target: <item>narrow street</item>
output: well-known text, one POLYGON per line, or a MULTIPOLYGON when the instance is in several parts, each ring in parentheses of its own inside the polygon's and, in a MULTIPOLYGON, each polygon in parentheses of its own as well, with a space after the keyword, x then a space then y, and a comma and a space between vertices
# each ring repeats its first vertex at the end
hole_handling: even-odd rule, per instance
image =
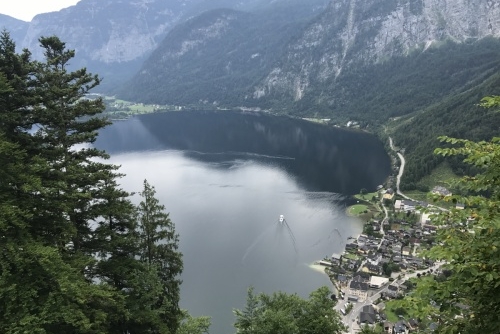
MULTIPOLYGON (((355 303, 353 309, 346 316, 342 316, 342 320, 346 325, 349 328, 348 333, 353 334, 357 333, 361 329, 357 321, 358 316, 360 312, 364 306, 373 304, 380 296, 382 293, 387 291, 389 284, 379 289, 372 289, 371 291, 373 294, 364 301, 355 303)), ((418 274, 423 274, 428 272, 432 269, 433 272, 436 272, 441 266, 445 262, 436 262, 432 267, 427 269, 416 271, 412 273, 408 273, 402 274, 401 279, 395 280, 392 284, 396 284, 400 285, 407 280, 418 276, 418 274)), ((345 300, 339 300, 335 308, 338 311, 343 308, 345 303, 347 303, 347 292, 345 300)))

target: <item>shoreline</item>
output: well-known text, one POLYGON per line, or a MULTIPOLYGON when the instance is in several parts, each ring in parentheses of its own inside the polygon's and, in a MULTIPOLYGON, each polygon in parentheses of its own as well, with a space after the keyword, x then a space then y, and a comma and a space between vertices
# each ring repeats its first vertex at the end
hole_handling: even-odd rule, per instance
POLYGON ((326 269, 328 267, 319 264, 319 260, 308 265, 308 267, 312 270, 323 274, 326 275, 332 285, 333 289, 332 294, 337 295, 341 290, 334 279, 327 274, 326 269))

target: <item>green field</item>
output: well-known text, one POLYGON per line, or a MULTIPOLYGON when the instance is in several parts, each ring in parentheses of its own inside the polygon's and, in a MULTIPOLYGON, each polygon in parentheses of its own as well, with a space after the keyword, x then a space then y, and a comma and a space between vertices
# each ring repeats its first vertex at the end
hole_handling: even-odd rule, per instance
POLYGON ((346 253, 346 254, 342 256, 348 259, 356 261, 360 259, 361 257, 359 255, 350 253, 346 253))
POLYGON ((359 200, 366 201, 371 201, 374 196, 375 196, 378 200, 379 196, 378 192, 372 192, 370 193, 362 194, 358 194, 354 195, 355 198, 359 200))
POLYGON ((423 177, 419 183, 419 185, 422 185, 426 187, 430 190, 436 186, 440 186, 449 187, 449 181, 456 180, 459 178, 451 169, 447 162, 443 162, 433 170, 431 174, 427 176, 423 177))
POLYGON ((121 118, 125 118, 132 115, 139 114, 143 114, 152 113, 161 110, 176 110, 175 106, 158 105, 135 103, 119 99, 115 99, 114 97, 104 96, 104 100, 106 107, 106 112, 111 115, 118 116, 121 118))
POLYGON ((363 204, 355 204, 357 205, 350 206, 347 211, 349 215, 357 216, 362 214, 369 210, 369 208, 367 205, 363 204))

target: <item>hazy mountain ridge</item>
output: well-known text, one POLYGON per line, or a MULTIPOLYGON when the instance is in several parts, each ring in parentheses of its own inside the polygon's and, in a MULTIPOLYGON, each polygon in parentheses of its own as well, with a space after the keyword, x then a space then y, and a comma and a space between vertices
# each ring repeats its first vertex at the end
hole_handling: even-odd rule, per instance
MULTIPOLYGON (((138 71, 142 63, 159 44, 173 27, 191 17, 197 16, 203 11, 224 6, 232 8, 261 8, 269 4, 273 0, 242 0, 238 2, 223 0, 137 0, 133 1, 115 0, 81 0, 76 5, 54 12, 36 15, 31 22, 24 22, 4 15, 0 16, 0 25, 9 31, 19 50, 28 47, 36 59, 41 59, 43 55, 38 43, 38 37, 56 35, 77 53, 72 65, 76 68, 85 66, 92 72, 98 73, 105 78, 100 90, 108 90, 129 78, 138 71)), ((295 0, 281 0, 280 2, 297 1, 295 0)))
MULTIPOLYGON (((9 15, 0 14, 0 30, 7 30, 10 34, 13 39, 18 42, 22 40, 26 34, 30 23, 8 16, 9 15)), ((18 45, 19 52, 21 50, 20 45, 18 45)))
MULTIPOLYGON (((181 24, 173 29, 145 63, 140 71, 119 95, 127 99, 151 103, 187 105, 197 103, 230 104, 243 99, 244 95, 268 73, 272 65, 279 60, 287 43, 305 27, 314 9, 310 4, 306 11, 300 5, 289 6, 283 3, 253 12, 245 12, 228 9, 219 9, 208 11, 181 24)), ((311 4, 321 5, 325 0, 318 0, 311 4)))

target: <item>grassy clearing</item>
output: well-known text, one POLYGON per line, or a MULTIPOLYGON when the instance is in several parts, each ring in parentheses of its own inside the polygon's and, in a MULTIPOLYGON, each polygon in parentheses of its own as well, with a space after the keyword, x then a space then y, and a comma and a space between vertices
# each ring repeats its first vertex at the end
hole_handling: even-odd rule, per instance
POLYGON ((350 206, 348 209, 348 214, 350 215, 357 216, 362 214, 366 212, 364 211, 368 211, 369 207, 367 205, 363 204, 355 204, 357 205, 350 206))
POLYGON ((359 256, 355 254, 350 253, 346 253, 346 254, 342 256, 348 259, 356 261, 360 259, 360 256, 359 256))
POLYGON ((128 108, 131 112, 140 113, 151 113, 157 110, 157 106, 151 105, 136 104, 132 104, 128 106, 128 108))
POLYGON ((385 303, 385 309, 384 311, 387 317, 387 320, 393 323, 397 322, 403 318, 407 320, 412 318, 416 318, 419 316, 415 313, 413 311, 412 313, 410 309, 406 309, 401 306, 401 302, 398 300, 390 300, 385 303), (402 317, 401 319, 399 315, 403 316, 402 317))
MULTIPOLYGON (((404 194, 409 197, 415 200, 429 202, 430 200, 427 196, 431 193, 427 192, 424 192, 416 190, 412 190, 410 191, 404 191, 404 194)), ((398 199, 402 199, 404 198, 398 197, 398 199)))
POLYGON ((370 193, 362 194, 358 194, 354 195, 355 198, 359 200, 366 201, 372 201, 372 198, 375 196, 378 200, 379 196, 378 192, 372 192, 370 193))
POLYGON ((443 162, 438 166, 434 169, 430 175, 423 177, 419 184, 424 186, 431 190, 436 186, 440 186, 449 187, 449 181, 460 179, 452 170, 448 163, 449 162, 443 162))
POLYGON ((161 105, 156 105, 137 103, 132 102, 114 98, 115 97, 103 96, 106 107, 106 112, 111 115, 126 118, 132 115, 140 114, 144 114, 156 112, 162 110, 177 110, 177 107, 173 106, 161 105))
POLYGON ((357 198, 357 204, 352 206, 347 209, 347 214, 353 216, 357 217, 364 221, 368 221, 372 219, 382 211, 378 205, 379 196, 378 192, 373 192, 371 193, 353 195, 356 200, 357 198), (373 200, 375 197, 375 203, 373 200))

